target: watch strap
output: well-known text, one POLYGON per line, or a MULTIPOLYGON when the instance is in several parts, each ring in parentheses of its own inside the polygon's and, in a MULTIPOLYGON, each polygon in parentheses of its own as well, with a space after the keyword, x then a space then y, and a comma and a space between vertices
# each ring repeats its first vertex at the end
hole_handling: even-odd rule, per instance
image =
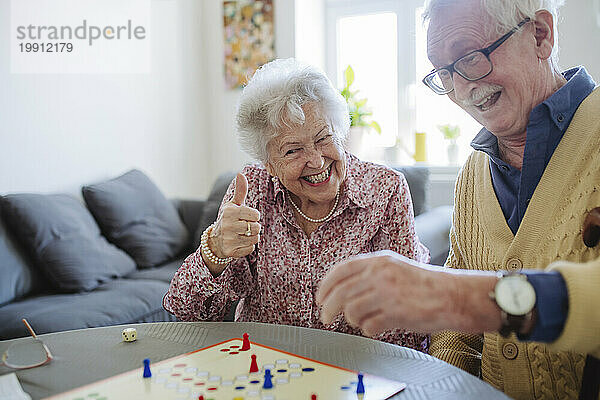
POLYGON ((533 310, 528 313, 524 315, 519 316, 506 313, 505 311, 501 311, 502 325, 498 333, 503 337, 507 338, 513 333, 519 333, 522 331, 524 323, 532 318, 533 310))

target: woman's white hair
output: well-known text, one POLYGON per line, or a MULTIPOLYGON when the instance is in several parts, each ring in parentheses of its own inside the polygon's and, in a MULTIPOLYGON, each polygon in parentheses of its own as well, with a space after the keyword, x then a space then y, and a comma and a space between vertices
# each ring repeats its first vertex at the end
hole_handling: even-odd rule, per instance
MULTIPOLYGON (((554 45, 550 61, 553 69, 556 73, 560 73, 560 69, 558 65, 558 53, 559 49, 557 28, 558 24, 558 10, 565 2, 565 0, 479 0, 484 10, 493 20, 497 22, 496 26, 491 26, 488 34, 493 34, 500 35, 504 34, 519 24, 524 18, 528 17, 532 20, 535 20, 535 15, 537 11, 546 10, 552 14, 554 21, 554 45)), ((451 6, 460 7, 458 0, 426 0, 424 13, 423 14, 424 21, 430 20, 433 11, 442 6, 451 6)))
POLYGON ((238 139, 243 150, 254 158, 264 163, 268 161, 267 143, 279 134, 281 128, 304 124, 306 118, 302 106, 312 103, 316 106, 315 110, 330 126, 336 145, 343 146, 350 126, 348 106, 341 94, 335 89, 325 74, 315 67, 304 64, 292 58, 271 61, 258 69, 243 90, 238 106, 236 120, 238 139))

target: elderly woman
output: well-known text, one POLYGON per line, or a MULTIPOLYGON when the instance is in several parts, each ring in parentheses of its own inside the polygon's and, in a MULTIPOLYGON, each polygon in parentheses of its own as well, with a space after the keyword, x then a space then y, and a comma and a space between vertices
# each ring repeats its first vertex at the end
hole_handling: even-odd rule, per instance
MULTIPOLYGON (((428 262, 428 250, 419 242, 415 232, 411 200, 405 177, 390 168, 362 161, 344 151, 343 143, 349 130, 349 115, 346 103, 324 74, 292 59, 271 61, 258 70, 242 92, 237 116, 237 129, 240 142, 245 151, 262 164, 245 167, 230 186, 222 202, 217 221, 204 232, 199 249, 187 258, 175 275, 164 299, 164 308, 182 320, 222 320, 233 303, 237 301, 236 320, 303 326, 361 335, 361 331, 353 326, 361 321, 345 321, 341 315, 325 326, 319 319, 320 311, 315 302, 315 293, 321 280, 333 265, 352 256, 377 250, 390 249, 418 261, 428 262)), ((429 341, 427 336, 398 330, 381 333, 377 339, 427 352, 429 341)))

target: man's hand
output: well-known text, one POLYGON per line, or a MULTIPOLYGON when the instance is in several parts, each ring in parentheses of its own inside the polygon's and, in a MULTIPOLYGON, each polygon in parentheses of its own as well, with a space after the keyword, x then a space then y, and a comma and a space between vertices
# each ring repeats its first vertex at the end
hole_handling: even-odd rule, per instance
POLYGON ((321 282, 316 299, 321 306, 321 320, 328 325, 341 311, 350 324, 361 328, 366 335, 374 335, 389 329, 400 328, 426 333, 449 329, 477 332, 497 329, 500 317, 499 310, 488 296, 489 291, 496 282, 493 273, 470 273, 421 264, 393 252, 385 251, 362 256, 336 265, 321 282), (482 319, 481 314, 492 314, 482 319), (474 300, 481 304, 471 304, 474 300))

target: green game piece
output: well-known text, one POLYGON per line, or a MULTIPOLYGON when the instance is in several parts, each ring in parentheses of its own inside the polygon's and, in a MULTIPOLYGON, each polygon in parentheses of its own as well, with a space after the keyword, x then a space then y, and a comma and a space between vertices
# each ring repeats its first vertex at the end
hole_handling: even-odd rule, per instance
POLYGON ((91 393, 87 395, 89 396, 87 397, 98 397, 99 395, 99 393, 91 393))

